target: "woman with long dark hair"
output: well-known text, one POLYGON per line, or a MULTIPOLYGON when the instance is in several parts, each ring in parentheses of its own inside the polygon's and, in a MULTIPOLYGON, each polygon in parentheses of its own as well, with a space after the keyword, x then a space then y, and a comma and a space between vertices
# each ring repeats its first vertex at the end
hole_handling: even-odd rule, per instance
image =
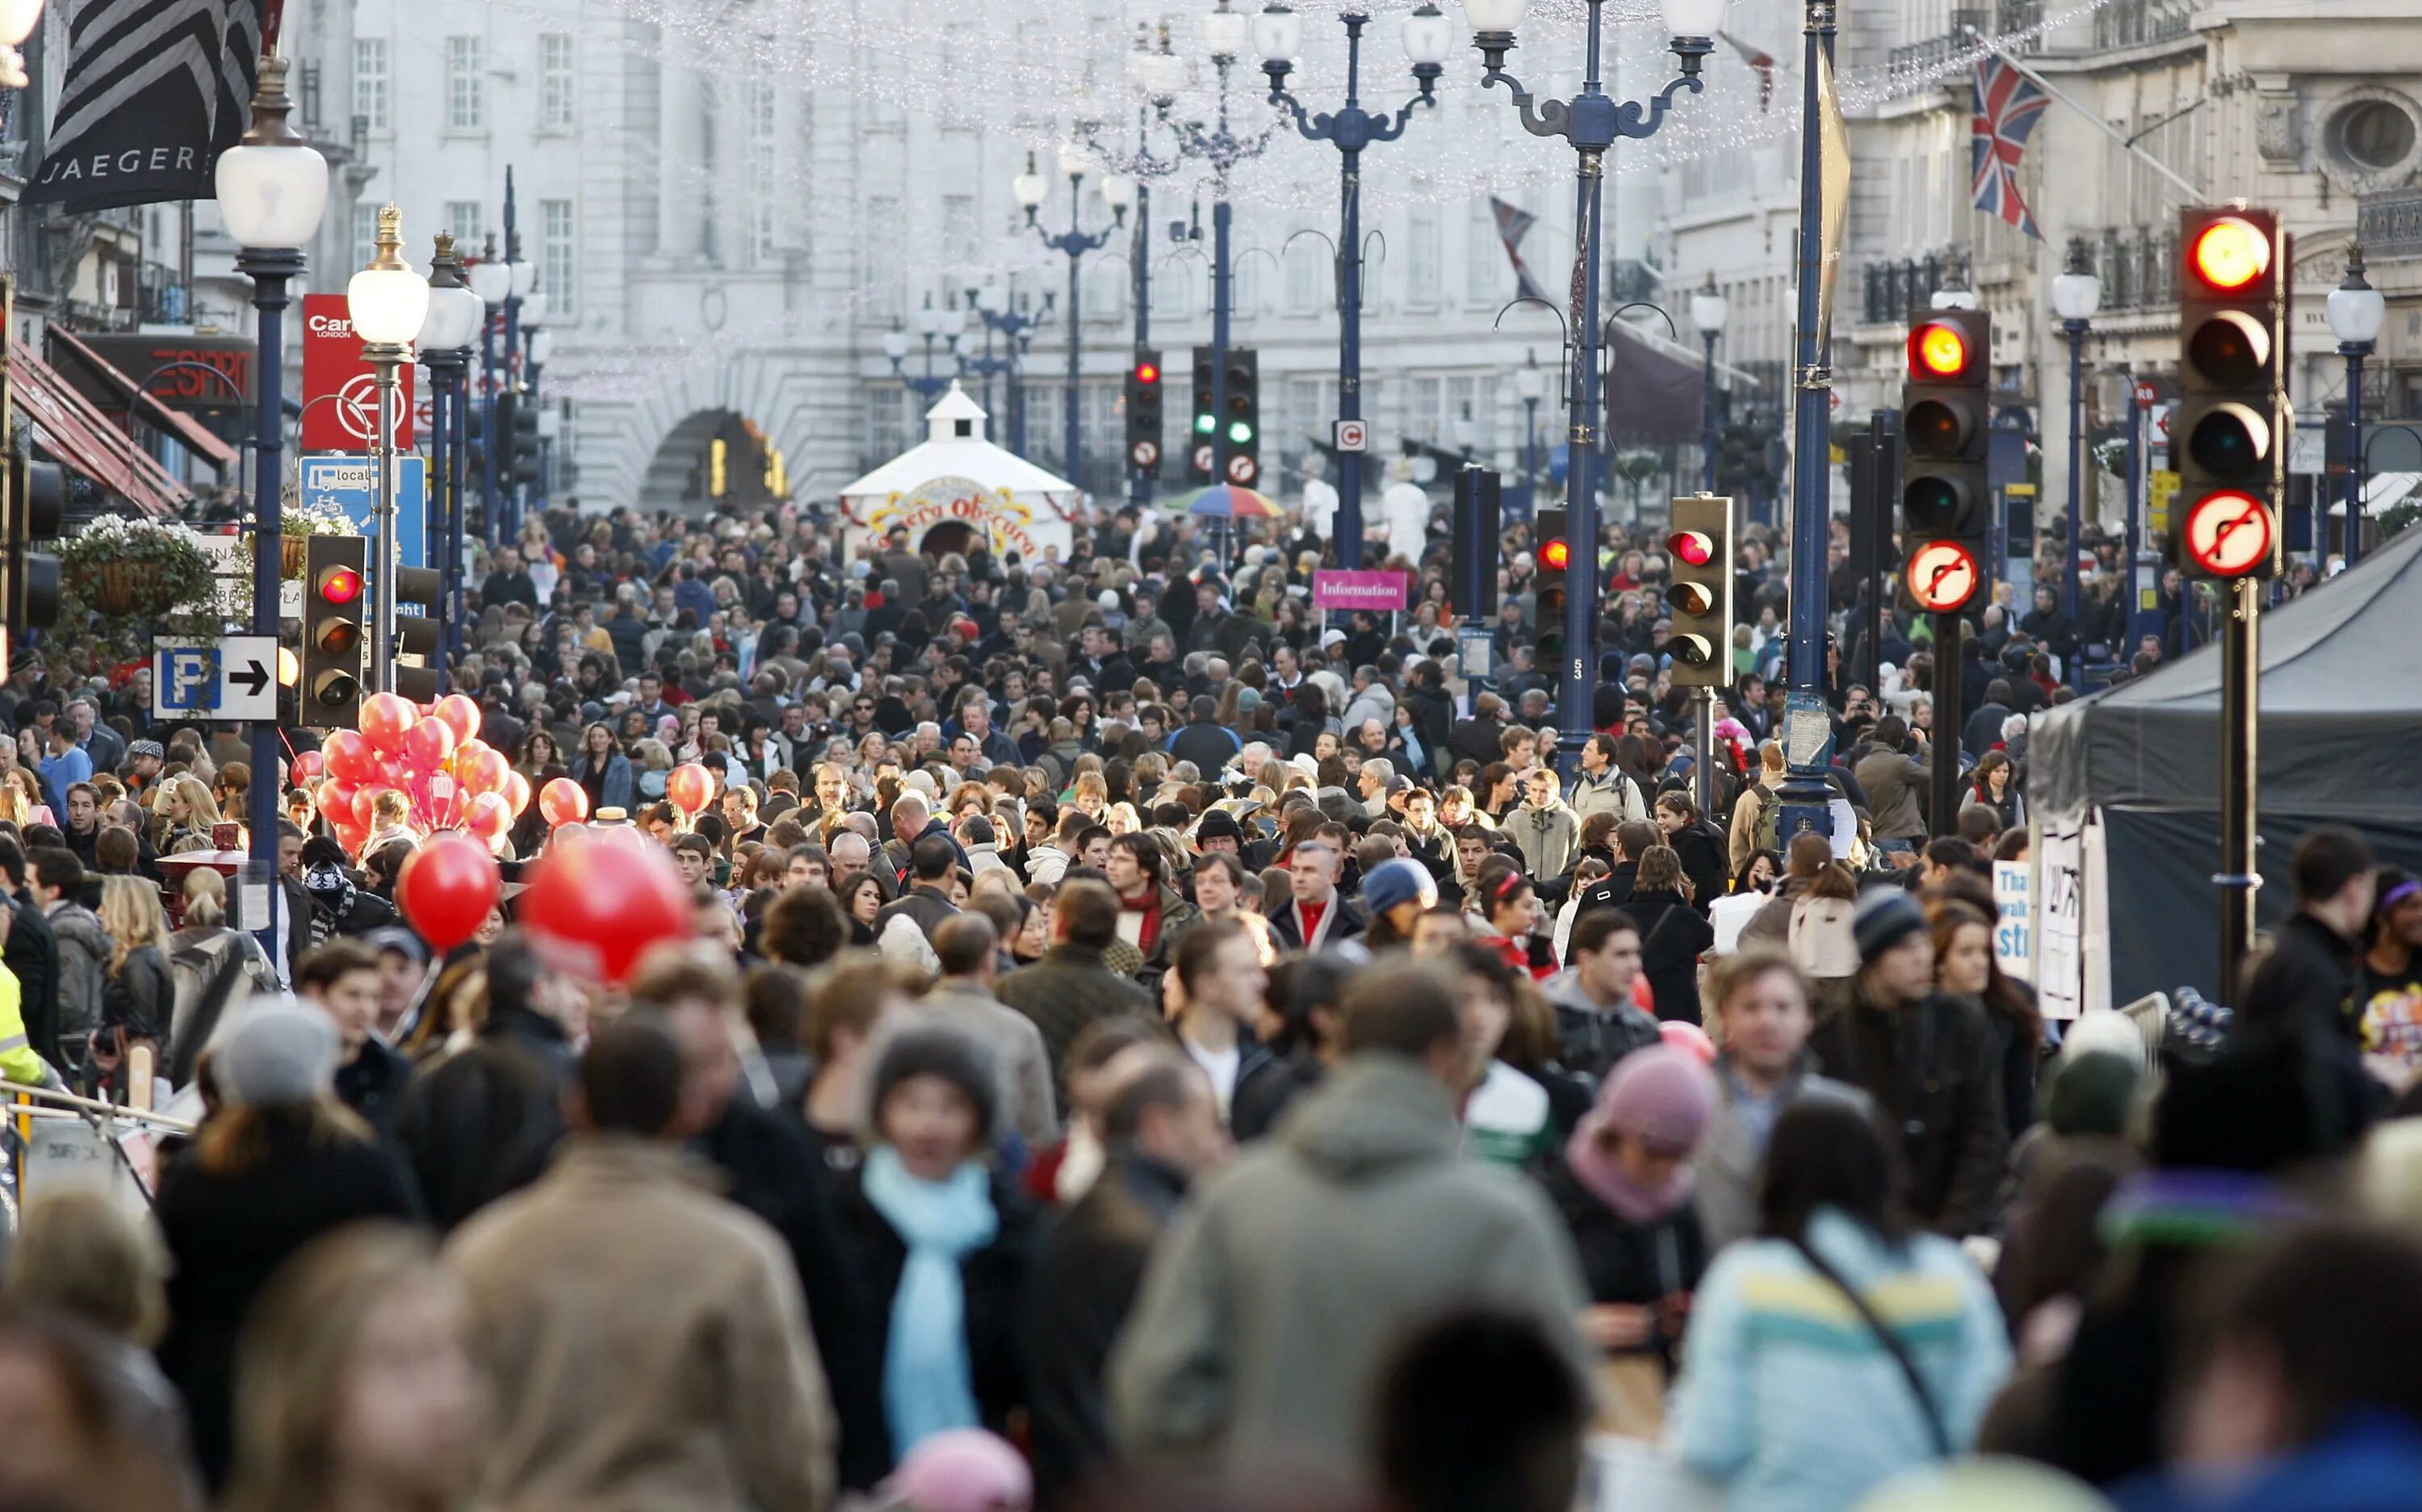
POLYGON ((1983 1008, 2000 1051, 1997 1062, 2004 1099, 2005 1126, 2014 1137, 2034 1123, 2037 1073, 2043 1046, 2043 1022, 2030 988, 2001 971, 1995 950, 1992 919, 1973 904, 1957 898, 1939 901, 1929 911, 1937 984, 1942 991, 1975 1001, 1983 1008))
POLYGON ((588 795, 591 815, 608 806, 630 812, 635 794, 635 772, 629 760, 617 746, 611 730, 602 722, 590 725, 584 732, 581 751, 575 759, 573 775, 588 795))
POLYGON ((1902 1208, 1898 1163, 1869 1112, 1843 1098, 1801 1097, 1779 1116, 1768 1147, 1758 1237, 1725 1248, 1707 1271, 1694 1296, 1679 1379, 1671 1399, 1668 1436, 1687 1470, 1722 1488, 1728 1506, 1747 1512, 1837 1512, 1896 1473, 1966 1453, 2011 1363, 2006 1330, 1990 1286, 1954 1241, 1913 1230, 1902 1208))

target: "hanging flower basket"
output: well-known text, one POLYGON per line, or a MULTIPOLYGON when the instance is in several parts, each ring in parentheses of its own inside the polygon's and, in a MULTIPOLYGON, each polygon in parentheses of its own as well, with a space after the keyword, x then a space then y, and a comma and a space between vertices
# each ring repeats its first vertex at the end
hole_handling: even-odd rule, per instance
POLYGON ((101 560, 77 563, 71 581, 79 598, 106 616, 160 615, 174 606, 163 596, 163 575, 158 562, 147 561, 101 560))
POLYGON ((298 496, 299 490, 289 488, 281 513, 281 571, 286 579, 301 579, 307 570, 308 538, 315 536, 354 536, 361 533, 357 526, 338 505, 306 505, 298 496))
POLYGON ((103 514, 63 542, 60 551, 62 576, 73 606, 110 619, 168 620, 190 616, 210 617, 218 591, 212 562, 194 534, 181 524, 103 514))

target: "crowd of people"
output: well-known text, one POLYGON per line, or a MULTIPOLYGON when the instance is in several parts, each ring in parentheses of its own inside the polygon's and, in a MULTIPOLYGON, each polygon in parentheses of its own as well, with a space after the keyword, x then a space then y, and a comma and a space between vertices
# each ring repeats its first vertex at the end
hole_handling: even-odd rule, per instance
POLYGON ((920 553, 904 532, 862 542, 793 508, 700 520, 550 513, 487 556, 453 681, 528 784, 576 782, 592 825, 659 842, 693 895, 691 928, 611 985, 566 969, 513 900, 551 826, 533 804, 504 843, 504 898, 469 943, 432 952, 395 900, 420 835, 397 803, 354 854, 317 823, 316 779, 252 771, 205 728, 151 721, 144 672, 85 681, 21 660, 6 691, 20 741, 0 748, 0 1072, 16 1084, 200 1111, 128 1203, 29 1178, 0 1298, 0 1492, 54 1506, 820 1509, 851 1496, 928 1510, 1178 1504, 1553 1511, 1581 1494, 1587 1443, 1628 1440, 1691 1494, 1738 1510, 1848 1508, 1895 1477, 1982 1452, 2021 1457, 2138 1508, 2413 1506, 2422 1457, 2422 1135, 2401 1098, 2422 1047, 2422 890, 2347 830, 2310 832, 2294 858, 2296 909, 2213 1034, 2104 1013, 2051 1024, 1997 952, 1993 862, 2024 858, 2027 718, 2069 696, 2079 635, 2050 607, 1985 613, 1946 677, 1915 616, 1887 614, 1878 646, 1826 651, 1837 842, 1784 823, 1782 543, 1743 533, 1733 681, 1713 697, 1706 770, 1661 647, 1662 554, 1619 532, 1604 561, 1602 659, 1584 743, 1562 748, 1521 525, 1508 534, 1492 683, 1460 677, 1440 543, 1392 543, 1420 586, 1408 613, 1324 622, 1307 593, 1325 543, 1295 522, 1231 557, 1173 522, 1105 514, 1062 560, 920 553), (224 876, 255 780, 278 782, 286 934, 275 953, 230 926, 224 876), (1960 748, 1957 812, 1928 812, 1931 741, 1960 748), (683 808, 673 771, 706 769, 713 801, 683 808))

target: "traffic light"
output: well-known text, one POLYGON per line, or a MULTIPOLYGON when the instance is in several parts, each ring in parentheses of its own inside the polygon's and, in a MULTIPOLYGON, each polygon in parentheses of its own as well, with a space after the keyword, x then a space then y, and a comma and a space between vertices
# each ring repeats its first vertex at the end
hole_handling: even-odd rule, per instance
POLYGON ((483 486, 488 456, 488 436, 487 407, 477 394, 471 394, 464 403, 465 446, 464 471, 467 487, 476 490, 483 486))
POLYGON ((539 483, 542 476, 541 424, 539 407, 523 395, 514 399, 510 414, 510 424, 499 422, 500 440, 507 449, 501 455, 510 462, 501 480, 509 488, 539 483))
POLYGON ((1571 554, 1567 510, 1564 507, 1539 508, 1534 514, 1535 562, 1533 621, 1537 668, 1548 668, 1562 660, 1571 554))
POLYGON ((369 636, 368 539, 362 536, 307 536, 300 694, 303 723, 318 728, 354 728, 357 723, 369 636))
POLYGON ((432 612, 442 605, 443 586, 439 572, 427 568, 400 568, 396 577, 397 612, 394 622, 398 658, 394 669, 394 691, 418 704, 428 704, 442 696, 441 622, 431 613, 406 614, 401 606, 412 605, 432 612), (423 665, 405 665, 402 656, 421 657, 423 665))
POLYGON ((1452 519, 1452 575, 1450 578, 1450 601, 1456 613, 1467 620, 1484 622, 1498 612, 1498 566, 1502 550, 1502 482, 1500 473, 1474 465, 1462 467, 1456 475, 1452 519))
POLYGON ((1196 346, 1193 350, 1193 402, 1188 437, 1189 477, 1198 483, 1214 482, 1217 450, 1216 434, 1219 419, 1216 408, 1216 369, 1211 346, 1196 346))
POLYGON ((2188 578, 2223 581, 2275 575, 2280 559, 2279 505, 2284 492, 2283 399, 2278 355, 2284 343, 2286 253, 2274 213, 2263 210, 2190 209, 2181 212, 2180 327, 2180 398, 2171 432, 2172 467, 2181 477, 2170 545, 2171 561, 2188 578))
POLYGON ((1124 394, 1128 463, 1136 471, 1156 476, 1161 463, 1163 429, 1160 354, 1157 350, 1139 350, 1126 378, 1124 394))
POLYGON ((1664 600, 1673 629, 1664 648, 1671 659, 1671 682, 1675 686, 1721 687, 1730 683, 1733 565, 1732 498, 1704 494, 1672 500, 1671 528, 1665 543, 1671 569, 1664 600))
POLYGON ((1921 609, 1955 614, 1970 605, 1982 584, 1990 517, 1988 468, 1990 316, 1983 310, 1934 310, 1914 324, 1909 337, 1900 431, 1902 553, 1909 589, 1921 609))
POLYGON ((19 449, 6 454, 5 498, 0 498, 0 511, 5 511, 5 560, 0 562, 0 571, 5 571, 5 622, 11 638, 55 624, 60 613, 60 562, 55 555, 31 551, 31 542, 55 540, 61 535, 66 489, 64 474, 56 465, 33 462, 19 449))
POLYGON ((1251 487, 1259 480, 1259 452, 1261 433, 1258 396, 1258 353, 1249 349, 1232 349, 1227 357, 1225 433, 1227 444, 1226 481, 1238 487, 1251 487))

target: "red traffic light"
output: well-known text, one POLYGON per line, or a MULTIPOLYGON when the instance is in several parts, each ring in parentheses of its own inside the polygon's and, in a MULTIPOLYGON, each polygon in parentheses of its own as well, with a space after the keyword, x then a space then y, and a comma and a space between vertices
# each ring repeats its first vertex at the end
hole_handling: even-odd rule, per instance
POLYGON ((1911 595, 1921 608, 1929 612, 1947 613, 1958 611, 1974 595, 1980 581, 1976 559, 1970 550, 1958 542, 1939 540, 1923 543, 1911 557, 1905 576, 1911 595))
POLYGON ((1914 328, 1908 341, 1910 373, 1920 380, 1949 381, 1963 375, 1972 357, 1965 336, 1956 325, 1942 322, 1930 322, 1914 328))
POLYGON ((1156 363, 1146 360, 1139 362, 1134 370, 1134 377, 1139 384, 1149 386, 1158 385, 1161 378, 1160 369, 1156 363))
POLYGON ((2270 237, 2249 221, 2236 216, 2224 216, 2204 227, 2194 237, 2188 258, 2189 267, 2206 286, 2223 292, 2244 289, 2270 270, 2273 250, 2270 237))
POLYGON ((318 583, 318 591, 324 602, 337 605, 349 605, 359 599, 364 587, 361 575, 349 567, 338 566, 323 570, 318 583))
POLYGON ((1675 558, 1692 567, 1706 566, 1714 558, 1715 544, 1711 537, 1705 532, 1693 530, 1681 530, 1672 533, 1667 540, 1668 550, 1675 558))
POLYGON ((1539 564, 1546 569, 1560 572, 1568 569, 1570 558, 1569 543, 1562 539, 1552 539, 1544 543, 1539 553, 1539 564))
POLYGON ((2273 549, 2273 524, 2270 511, 2254 495, 2235 490, 2224 490, 2206 495, 2188 509, 2183 525, 2183 541, 2187 554, 2198 568, 2215 577, 2241 577, 2259 570, 2270 560, 2273 549))

